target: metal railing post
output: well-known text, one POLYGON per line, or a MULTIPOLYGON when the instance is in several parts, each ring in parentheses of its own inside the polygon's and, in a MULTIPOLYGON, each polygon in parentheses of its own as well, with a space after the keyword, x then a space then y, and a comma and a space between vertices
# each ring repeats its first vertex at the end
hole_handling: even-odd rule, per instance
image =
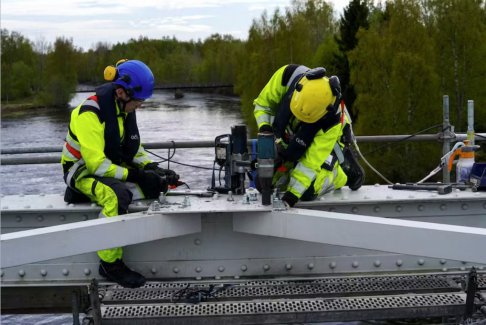
MULTIPOLYGON (((450 143, 451 143, 450 139, 451 127, 449 117, 449 96, 444 94, 443 99, 443 128, 442 132, 443 138, 442 136, 443 142, 443 155, 446 155, 450 150, 450 143)), ((443 168, 443 183, 445 184, 450 183, 450 174, 446 165, 443 168)))
POLYGON ((469 144, 474 147, 475 143, 474 123, 474 101, 472 100, 468 100, 467 104, 468 110, 468 118, 467 137, 468 141, 469 139, 469 144))

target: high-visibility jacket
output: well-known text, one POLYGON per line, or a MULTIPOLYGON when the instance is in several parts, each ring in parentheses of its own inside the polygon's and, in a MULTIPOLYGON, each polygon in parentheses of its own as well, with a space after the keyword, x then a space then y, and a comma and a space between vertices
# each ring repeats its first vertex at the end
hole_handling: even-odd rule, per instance
POLYGON ((104 91, 88 98, 72 111, 69 127, 63 148, 61 162, 65 175, 65 180, 67 185, 74 188, 76 179, 92 175, 103 177, 110 177, 125 181, 128 174, 127 165, 140 168, 151 162, 140 143, 135 116, 128 116, 136 112, 128 113, 122 112, 114 95, 114 89, 108 84, 103 87, 104 91), (130 135, 126 134, 128 129, 135 129, 130 135), (131 147, 136 146, 134 150, 125 144, 132 142, 131 147), (131 140, 127 142, 127 137, 131 137, 131 140), (99 103, 105 103, 103 108, 99 103), (107 111, 102 110, 113 110, 113 112, 107 111), (103 98, 99 96, 108 96, 103 98))
MULTIPOLYGON (((282 169, 277 170, 274 177, 274 184, 289 192, 299 200, 314 182, 314 194, 319 195, 326 184, 326 178, 333 174, 331 178, 340 180, 334 184, 334 189, 345 185, 347 178, 337 162, 337 157, 333 153, 335 146, 344 147, 340 140, 344 127, 349 121, 345 113, 339 109, 337 123, 318 130, 304 152, 298 154, 298 158, 294 161, 285 161, 284 164, 288 170, 282 169)), ((265 125, 272 126, 275 131, 276 119, 280 110, 290 108, 281 106, 290 100, 285 101, 284 97, 289 95, 289 88, 310 68, 300 65, 286 65, 277 70, 254 101, 254 114, 259 129, 265 125)), ((282 137, 281 142, 285 148, 289 145, 289 140, 294 138, 303 125, 292 113, 282 137)))

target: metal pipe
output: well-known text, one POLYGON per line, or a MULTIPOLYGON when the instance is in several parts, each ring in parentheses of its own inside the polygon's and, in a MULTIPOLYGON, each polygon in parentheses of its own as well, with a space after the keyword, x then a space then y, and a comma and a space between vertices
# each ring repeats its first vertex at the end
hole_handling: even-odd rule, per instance
MULTIPOLYGON (((49 147, 40 147, 32 148, 28 147, 6 148, 1 149, 1 165, 39 164, 59 163, 61 158, 61 152, 62 148, 58 146, 51 146, 49 147), (20 156, 23 154, 47 154, 51 153, 53 155, 40 155, 20 156), (6 155, 14 155, 12 156, 4 156, 6 155)), ((357 136, 358 142, 365 143, 399 142, 402 141, 412 142, 425 141, 439 141, 443 138, 441 134, 426 134, 424 135, 395 135, 373 136, 357 136)), ((157 142, 144 144, 145 149, 178 149, 183 148, 187 149, 196 148, 214 148, 214 141, 208 140, 206 141, 191 141, 169 142, 157 142)), ((456 141, 461 141, 467 139, 467 134, 455 134, 450 138, 456 141)), ((477 133, 476 135, 480 137, 479 141, 486 141, 486 133, 477 133)), ((253 139, 249 139, 248 144, 250 147, 253 139)))

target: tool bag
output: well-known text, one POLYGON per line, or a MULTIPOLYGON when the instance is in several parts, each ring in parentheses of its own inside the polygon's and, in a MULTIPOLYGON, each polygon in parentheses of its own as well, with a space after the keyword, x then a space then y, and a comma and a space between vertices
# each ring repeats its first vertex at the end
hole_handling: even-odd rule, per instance
POLYGON ((471 171, 469 180, 472 185, 473 192, 474 191, 486 191, 486 163, 474 163, 474 164, 471 171))

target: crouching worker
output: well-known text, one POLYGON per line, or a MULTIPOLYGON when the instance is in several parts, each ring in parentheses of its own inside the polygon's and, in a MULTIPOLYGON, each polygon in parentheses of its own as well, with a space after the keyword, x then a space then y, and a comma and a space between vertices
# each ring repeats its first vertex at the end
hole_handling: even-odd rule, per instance
POLYGON ((353 190, 357 190, 364 182, 364 172, 351 149, 352 133, 350 126, 351 120, 341 99, 340 82, 336 76, 326 77, 324 68, 310 69, 302 65, 291 64, 282 67, 275 72, 254 102, 254 112, 259 132, 269 132, 275 134, 278 156, 276 160, 273 182, 273 186, 285 192, 282 199, 286 205, 292 207, 300 200, 309 201, 331 191, 347 185, 353 190))
MULTIPOLYGON (((95 202, 103 208, 99 217, 110 217, 127 213, 131 200, 158 198, 161 192, 166 192, 169 185, 177 185, 179 176, 173 171, 162 169, 149 159, 141 144, 135 113, 145 100, 152 96, 154 85, 154 77, 148 66, 137 60, 120 60, 116 66, 110 66, 105 69, 105 79, 112 81, 96 88, 96 94, 88 98, 72 111, 68 130, 62 153, 61 162, 67 187, 64 200, 69 203, 86 202, 95 202)), ((97 252, 100 259, 99 274, 104 277, 125 287, 134 288, 144 285, 146 280, 142 275, 129 269, 122 260, 122 248, 118 247, 102 250, 97 252)))

